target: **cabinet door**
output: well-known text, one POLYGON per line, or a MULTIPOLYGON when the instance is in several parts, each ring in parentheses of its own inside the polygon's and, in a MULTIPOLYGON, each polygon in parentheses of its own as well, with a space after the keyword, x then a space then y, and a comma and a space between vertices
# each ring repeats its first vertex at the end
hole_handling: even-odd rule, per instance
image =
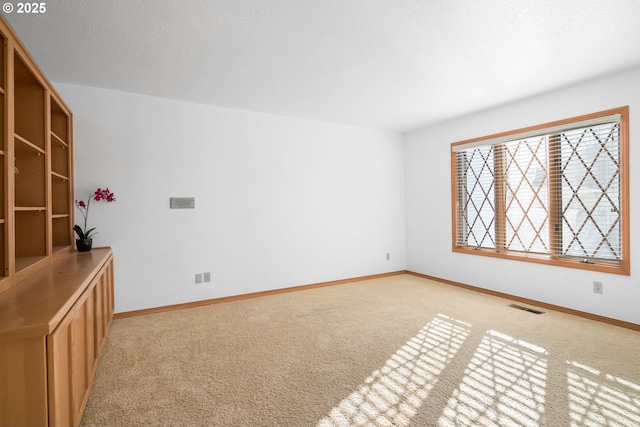
POLYGON ((49 419, 51 427, 62 426, 75 426, 79 425, 88 396, 93 374, 94 348, 94 314, 92 293, 96 286, 91 286, 84 293, 53 333, 49 337, 49 419))
POLYGON ((48 336, 48 365, 49 369, 48 373, 49 385, 49 425, 53 427, 58 426, 73 426, 71 405, 72 385, 71 380, 73 345, 72 341, 73 333, 73 309, 63 320, 52 334, 48 336))
POLYGON ((97 282, 92 294, 93 300, 95 320, 94 329, 94 354, 93 367, 94 373, 97 368, 97 364, 104 338, 106 337, 107 325, 105 321, 106 317, 106 288, 103 282, 103 274, 97 278, 97 282))
POLYGON ((79 424, 89 393, 93 376, 94 346, 94 327, 95 319, 94 315, 92 294, 95 287, 95 282, 94 282, 75 306, 74 310, 72 346, 73 350, 72 359, 72 408, 74 415, 74 427, 79 424))
POLYGON ((0 426, 41 426, 47 424, 47 395, 46 372, 46 343, 44 335, 30 338, 6 342, 0 342, 0 426))
POLYGON ((94 302, 96 323, 95 326, 95 354, 97 358, 104 343, 110 323, 113 317, 113 264, 111 260, 101 271, 97 279, 96 288, 94 294, 94 302))

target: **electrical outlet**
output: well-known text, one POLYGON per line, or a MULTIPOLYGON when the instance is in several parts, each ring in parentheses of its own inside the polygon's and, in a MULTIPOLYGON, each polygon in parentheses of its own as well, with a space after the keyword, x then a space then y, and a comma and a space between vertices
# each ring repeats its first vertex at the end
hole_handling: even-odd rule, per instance
POLYGON ((205 272, 204 275, 204 282, 211 282, 211 273, 209 272, 205 272))
POLYGON ((593 292, 597 294, 603 294, 603 283, 598 281, 593 281, 593 292))
POLYGON ((386 260, 390 260, 390 253, 386 253, 386 260))
POLYGON ((202 283, 202 273, 196 273, 195 276, 195 283, 198 284, 202 283))

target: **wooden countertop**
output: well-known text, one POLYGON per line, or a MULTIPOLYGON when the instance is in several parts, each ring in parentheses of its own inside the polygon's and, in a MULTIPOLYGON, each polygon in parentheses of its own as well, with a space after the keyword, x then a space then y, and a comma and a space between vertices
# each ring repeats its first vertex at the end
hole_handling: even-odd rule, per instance
POLYGON ((95 248, 89 252, 81 253, 73 251, 59 257, 50 264, 40 269, 5 292, 0 293, 0 342, 9 341, 15 339, 36 336, 44 336, 51 333, 81 295, 101 268, 112 256, 112 248, 95 248))

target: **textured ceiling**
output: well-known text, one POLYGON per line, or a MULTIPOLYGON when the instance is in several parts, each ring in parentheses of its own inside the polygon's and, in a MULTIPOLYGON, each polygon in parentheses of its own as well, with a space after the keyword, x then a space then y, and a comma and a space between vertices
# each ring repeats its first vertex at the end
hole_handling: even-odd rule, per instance
POLYGON ((46 14, 34 15, 4 14, 51 81, 107 88, 226 107, 402 132, 603 75, 640 65, 640 0, 216 0, 61 0, 46 2, 46 14))

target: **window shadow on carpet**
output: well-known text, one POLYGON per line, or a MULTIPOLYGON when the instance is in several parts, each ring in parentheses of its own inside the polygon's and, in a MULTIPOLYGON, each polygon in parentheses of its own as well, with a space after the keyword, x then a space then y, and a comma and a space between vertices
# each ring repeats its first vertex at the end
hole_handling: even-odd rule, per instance
POLYGON ((610 427, 640 425, 640 385, 574 361, 566 361, 566 390, 564 378, 549 378, 549 355, 547 349, 494 330, 488 330, 471 353, 460 350, 471 333, 472 325, 439 313, 386 361, 383 367, 371 373, 358 388, 330 411, 328 415, 317 423, 317 427, 386 426, 410 426, 420 407, 428 405, 437 426, 529 426, 552 425, 560 420, 569 421, 571 426, 610 427), (451 381, 444 369, 457 358, 468 358, 463 374, 458 376, 459 384, 442 387, 446 381, 451 381), (566 393, 560 401, 547 395, 552 383, 554 392, 566 393))

